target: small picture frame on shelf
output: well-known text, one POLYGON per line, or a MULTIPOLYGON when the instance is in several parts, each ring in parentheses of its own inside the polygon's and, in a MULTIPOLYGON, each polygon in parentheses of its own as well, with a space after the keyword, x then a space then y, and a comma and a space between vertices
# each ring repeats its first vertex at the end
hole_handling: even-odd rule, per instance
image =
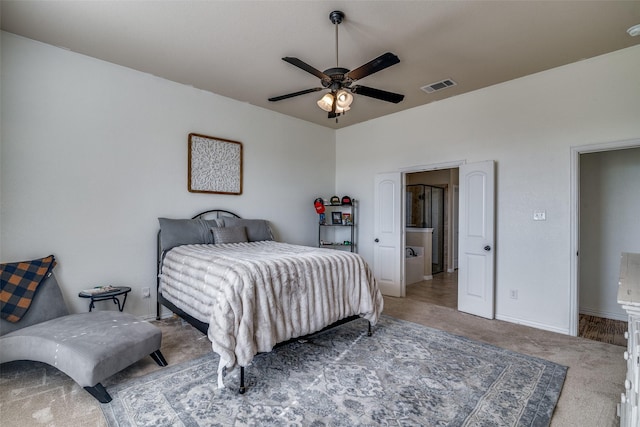
POLYGON ((332 212, 332 224, 334 225, 338 225, 342 224, 342 212, 337 211, 333 211, 335 212, 332 212))
POLYGON ((352 223, 351 214, 349 213, 343 213, 342 216, 342 221, 343 225, 351 225, 352 223))
POLYGON ((325 213, 321 213, 320 215, 319 213, 319 223, 322 225, 326 225, 326 222, 325 213))

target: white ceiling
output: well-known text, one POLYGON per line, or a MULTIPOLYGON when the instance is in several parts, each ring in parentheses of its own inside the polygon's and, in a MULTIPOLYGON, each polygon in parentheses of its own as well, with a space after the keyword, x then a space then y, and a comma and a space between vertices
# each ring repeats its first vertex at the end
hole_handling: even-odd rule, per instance
POLYGON ((3 30, 235 99, 332 128, 340 128, 559 66, 639 44, 640 37, 630 37, 625 30, 640 22, 640 1, 280 1, 23 1, 1 0, 1 25, 3 30), (339 66, 352 70, 388 51, 399 56, 401 63, 357 81, 362 85, 404 94, 404 100, 397 105, 355 94, 351 110, 337 122, 315 104, 323 92, 312 93, 273 103, 267 98, 320 86, 319 79, 281 60, 285 56, 295 56, 321 71, 336 66, 335 28, 328 18, 332 10, 342 10, 346 16, 339 28, 339 66), (419 87, 448 78, 458 85, 432 94, 424 93, 419 87))

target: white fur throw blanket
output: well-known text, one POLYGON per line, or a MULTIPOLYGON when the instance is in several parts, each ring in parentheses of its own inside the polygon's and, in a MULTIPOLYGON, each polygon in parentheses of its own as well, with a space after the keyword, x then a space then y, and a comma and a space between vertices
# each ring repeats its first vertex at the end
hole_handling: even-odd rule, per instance
POLYGON ((222 387, 222 374, 225 368, 230 369, 238 365, 247 367, 258 352, 269 352, 277 343, 316 332, 329 325, 352 315, 360 315, 375 325, 383 308, 383 299, 371 270, 361 256, 351 252, 294 245, 270 241, 209 245, 189 245, 176 247, 165 255, 160 278, 160 289, 165 298, 195 318, 209 324, 208 336, 214 351, 220 355, 217 386, 222 387))

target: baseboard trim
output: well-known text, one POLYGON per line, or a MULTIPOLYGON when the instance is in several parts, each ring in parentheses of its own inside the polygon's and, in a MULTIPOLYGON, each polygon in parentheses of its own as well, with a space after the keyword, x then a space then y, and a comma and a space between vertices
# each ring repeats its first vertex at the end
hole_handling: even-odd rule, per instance
POLYGON ((537 322, 529 321, 508 316, 500 315, 496 315, 496 319, 499 320, 530 327, 566 335, 570 335, 569 328, 561 328, 550 325, 537 322))
MULTIPOLYGON (((163 306, 161 306, 160 319, 167 319, 172 317, 174 313, 172 311, 167 308, 163 306)), ((140 316, 142 320, 148 321, 152 321, 157 320, 155 314, 151 314, 144 316, 140 316)))
POLYGON ((423 275, 423 280, 431 280, 433 279, 433 275, 425 275, 424 277, 423 275))

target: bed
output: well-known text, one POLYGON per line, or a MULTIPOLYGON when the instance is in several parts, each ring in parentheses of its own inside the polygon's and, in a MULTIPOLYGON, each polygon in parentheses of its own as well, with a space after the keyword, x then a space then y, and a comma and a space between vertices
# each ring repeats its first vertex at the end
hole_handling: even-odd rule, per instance
POLYGON ((288 244, 275 241, 267 220, 243 219, 231 212, 222 210, 209 210, 186 220, 161 218, 158 236, 158 319, 162 304, 186 320, 208 336, 214 352, 220 355, 218 370, 218 387, 224 387, 223 378, 225 372, 240 366, 240 392, 245 393, 244 370, 258 353, 271 351, 275 346, 360 317, 369 320, 369 334, 383 309, 383 300, 371 270, 361 256, 350 252, 288 244))

